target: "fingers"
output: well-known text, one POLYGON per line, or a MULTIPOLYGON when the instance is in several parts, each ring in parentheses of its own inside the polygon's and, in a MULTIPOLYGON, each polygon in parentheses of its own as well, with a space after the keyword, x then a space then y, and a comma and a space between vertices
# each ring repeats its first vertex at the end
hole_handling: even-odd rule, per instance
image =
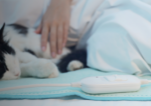
POLYGON ((57 42, 57 48, 58 54, 61 54, 62 53, 63 43, 63 34, 64 36, 63 31, 63 25, 61 23, 58 27, 58 34, 56 35, 58 35, 57 39, 58 37, 57 42))
POLYGON ((50 39, 50 45, 52 57, 55 58, 57 54, 61 54, 62 52, 62 50, 65 45, 67 40, 68 30, 68 24, 59 24, 58 26, 56 25, 52 25, 51 27, 50 34, 51 32, 50 39))
POLYGON ((35 33, 40 34, 42 34, 41 41, 41 45, 42 51, 45 51, 47 47, 47 40, 49 32, 48 27, 45 23, 43 26, 43 27, 42 29, 42 25, 41 23, 35 31, 35 33))
POLYGON ((68 33, 68 29, 69 25, 68 24, 64 24, 64 28, 63 26, 64 30, 63 43, 63 47, 65 47, 67 40, 68 33))
POLYGON ((57 45, 56 47, 57 41, 56 43, 57 38, 56 40, 57 34, 57 26, 55 25, 51 27, 50 32, 50 46, 51 50, 50 48, 51 52, 51 55, 54 59, 56 57, 57 49, 57 45))
POLYGON ((70 18, 70 4, 68 0, 62 1, 56 0, 52 0, 51 4, 48 7, 42 19, 41 23, 38 28, 37 28, 35 32, 38 34, 42 34, 41 41, 41 47, 43 51, 45 51, 47 47, 47 39, 49 38, 50 42, 50 47, 51 55, 54 59, 55 58, 57 54, 61 54, 62 52, 62 50, 65 45, 67 40, 68 31, 69 23, 68 25, 70 18), (50 39, 48 36, 49 36, 50 33, 50 39))
POLYGON ((46 25, 44 25, 42 31, 41 43, 41 47, 43 51, 45 51, 47 47, 47 42, 49 31, 49 27, 46 25))
POLYGON ((66 24, 62 24, 58 25, 58 26, 54 24, 55 25, 51 25, 49 28, 49 26, 45 24, 45 26, 44 24, 42 30, 41 28, 41 24, 36 30, 37 33, 42 33, 41 42, 41 47, 43 51, 45 51, 47 47, 47 41, 49 33, 50 33, 50 45, 51 55, 54 59, 55 58, 57 54, 61 54, 62 52, 62 50, 65 45, 67 40, 68 30, 68 25, 66 24))
POLYGON ((39 26, 36 30, 35 32, 38 34, 42 34, 41 39, 41 47, 43 51, 46 51, 47 45, 47 41, 48 37, 50 40, 50 47, 51 55, 54 59, 55 58, 57 54, 61 54, 62 52, 62 50, 65 45, 67 40, 68 31, 69 23, 68 25, 70 18, 70 2, 67 0, 63 1, 57 0, 52 0, 52 1, 48 7, 43 17, 42 18, 41 24, 39 26), (49 38, 49 34, 50 34, 50 38, 49 38))

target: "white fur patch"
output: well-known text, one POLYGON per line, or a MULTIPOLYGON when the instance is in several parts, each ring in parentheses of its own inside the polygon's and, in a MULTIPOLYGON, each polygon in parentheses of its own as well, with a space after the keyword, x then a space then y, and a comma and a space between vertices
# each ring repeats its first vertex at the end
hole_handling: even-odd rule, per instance
POLYGON ((77 60, 74 60, 72 61, 68 64, 67 69, 69 71, 74 71, 80 69, 84 67, 83 63, 77 60))
POLYGON ((37 59, 39 60, 34 60, 30 62, 26 63, 22 63, 21 65, 21 69, 22 73, 21 76, 24 77, 33 77, 42 78, 46 78, 51 76, 53 77, 57 77, 59 74, 59 72, 55 64, 50 61, 51 60, 41 59, 37 59))

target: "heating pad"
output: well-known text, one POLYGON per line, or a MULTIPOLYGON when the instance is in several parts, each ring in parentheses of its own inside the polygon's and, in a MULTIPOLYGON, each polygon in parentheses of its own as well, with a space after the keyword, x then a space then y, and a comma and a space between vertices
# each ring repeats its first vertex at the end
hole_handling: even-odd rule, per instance
MULTIPOLYGON (((119 93, 102 94, 98 94, 92 95, 94 94, 88 94, 84 92, 79 88, 67 87, 42 87, 28 88, 20 89, 5 91, 0 92, 0 99, 43 99, 60 97, 74 95, 76 95, 86 99, 94 100, 111 101, 129 100, 130 101, 146 101, 151 100, 151 91, 150 93, 151 88, 151 84, 146 84, 148 85, 143 85, 139 91, 135 92, 119 93)), ((27 78, 23 78, 15 80, 1 81, 0 82, 0 89, 3 88, 11 87, 28 85, 39 84, 59 84, 68 83, 77 82, 84 78, 92 76, 98 76, 117 75, 126 75, 125 73, 117 72, 103 72, 87 68, 88 69, 84 69, 72 72, 59 74, 61 75, 60 76, 56 78, 45 79, 27 78)), ((147 79, 151 79, 151 76, 144 76, 139 78, 147 79)))

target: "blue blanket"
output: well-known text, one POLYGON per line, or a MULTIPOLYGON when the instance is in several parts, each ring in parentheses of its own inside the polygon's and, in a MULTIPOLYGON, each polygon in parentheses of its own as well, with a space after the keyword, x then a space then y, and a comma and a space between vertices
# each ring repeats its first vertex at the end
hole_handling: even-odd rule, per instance
MULTIPOLYGON (((150 43, 151 35, 151 5, 149 4, 150 0, 104 0, 104 2, 111 2, 110 7, 102 10, 102 7, 99 7, 99 11, 103 13, 98 17, 89 33, 91 36, 88 40, 87 44, 88 44, 87 48, 88 52, 88 60, 87 62, 89 67, 100 70, 107 71, 114 71, 125 72, 131 74, 143 75, 150 74, 151 72, 151 54, 150 56, 151 50, 151 41, 150 43)), ((102 4, 103 7, 106 4, 102 4)))
MULTIPOLYGON (((141 87, 141 89, 137 92, 118 93, 106 94, 99 94, 95 95, 84 93, 80 88, 64 87, 42 87, 30 88, 13 90, 0 92, 0 99, 40 99, 53 98, 67 96, 72 95, 76 95, 86 99, 97 100, 102 100, 111 101, 109 100, 116 101, 122 100, 139 101, 144 101, 151 100, 151 94, 150 89, 151 91, 151 85, 149 84, 141 87)), ((50 79, 45 79, 27 78, 22 78, 17 80, 1 81, 0 82, 0 88, 3 88, 12 87, 24 85, 41 84, 65 83, 70 83, 79 81, 84 78, 92 76, 101 76, 118 74, 119 75, 124 74, 126 73, 114 72, 103 72, 95 70, 89 69, 84 69, 82 70, 78 70, 78 71, 61 74, 59 77, 50 79)), ((151 79, 151 76, 145 76, 140 78, 151 79)))

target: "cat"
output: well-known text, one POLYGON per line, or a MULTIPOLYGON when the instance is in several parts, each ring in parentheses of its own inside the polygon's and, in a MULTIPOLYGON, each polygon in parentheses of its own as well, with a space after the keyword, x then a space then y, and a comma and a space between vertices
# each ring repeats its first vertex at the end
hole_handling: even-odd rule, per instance
POLYGON ((84 68, 87 67, 86 62, 86 60, 87 54, 85 49, 75 50, 72 51, 68 48, 63 48, 63 51, 61 55, 58 55, 54 60, 51 56, 50 52, 49 41, 47 44, 47 48, 45 52, 42 52, 41 48, 40 47, 40 43, 41 35, 35 33, 35 31, 33 28, 29 28, 16 24, 11 24, 7 25, 3 24, 2 28, 0 30, 0 80, 10 80, 17 79, 21 77, 25 77, 46 78, 51 78, 58 77, 60 72, 66 72, 84 68))

